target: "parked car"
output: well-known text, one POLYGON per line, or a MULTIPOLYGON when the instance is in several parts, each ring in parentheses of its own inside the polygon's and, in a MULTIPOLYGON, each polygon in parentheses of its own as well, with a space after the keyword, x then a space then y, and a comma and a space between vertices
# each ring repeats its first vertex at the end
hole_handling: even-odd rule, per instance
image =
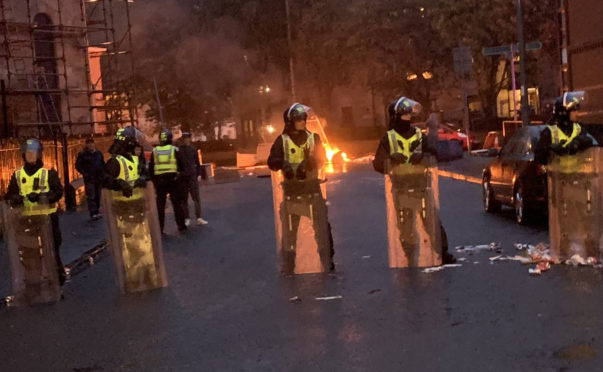
POLYGON ((547 178, 545 166, 534 163, 534 152, 535 146, 546 126, 540 125, 520 128, 512 135, 502 148, 497 157, 488 164, 483 171, 482 188, 484 210, 489 213, 494 213, 500 210, 501 205, 507 205, 514 208, 516 221, 520 224, 524 224, 539 213, 546 212, 548 208, 547 197, 547 178))
MULTIPOLYGON (((467 136, 465 132, 465 129, 455 124, 449 123, 445 123, 440 126, 438 133, 439 138, 443 139, 447 139, 456 140, 461 142, 464 150, 467 150, 467 136)), ((472 149, 478 149, 481 145, 474 135, 471 135, 471 145, 472 149)))
MULTIPOLYGON (((453 124, 450 123, 440 124, 438 128, 438 141, 455 141, 459 142, 462 146, 463 150, 467 150, 467 136, 462 129, 453 124)), ((419 127, 425 133, 429 132, 428 131, 426 123, 420 122, 412 125, 419 127)), ((472 149, 477 149, 480 144, 475 138, 475 136, 471 135, 471 143, 472 149)))

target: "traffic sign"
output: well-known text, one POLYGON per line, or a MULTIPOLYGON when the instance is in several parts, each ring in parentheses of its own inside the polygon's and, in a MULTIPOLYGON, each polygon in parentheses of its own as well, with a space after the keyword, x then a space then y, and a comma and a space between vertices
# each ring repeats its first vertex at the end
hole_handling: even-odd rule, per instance
MULTIPOLYGON (((482 55, 486 56, 502 55, 501 54, 507 55, 511 53, 511 44, 507 45, 504 45, 492 47, 487 47, 482 49, 482 55)), ((539 41, 534 41, 525 44, 526 51, 531 51, 538 50, 542 48, 542 43, 539 41)), ((519 50, 519 45, 515 43, 515 50, 519 50)))

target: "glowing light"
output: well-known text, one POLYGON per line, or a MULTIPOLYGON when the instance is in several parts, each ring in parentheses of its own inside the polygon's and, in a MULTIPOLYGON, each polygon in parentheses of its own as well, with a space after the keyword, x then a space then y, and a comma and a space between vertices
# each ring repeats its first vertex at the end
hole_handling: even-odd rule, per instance
POLYGON ((267 132, 271 134, 275 132, 275 128, 272 125, 268 125, 266 128, 267 132))
POLYGON ((409 73, 408 75, 407 73, 407 80, 410 81, 416 80, 418 78, 417 74, 413 73, 409 73))
POLYGON ((422 73, 422 75, 425 80, 428 80, 433 78, 433 74, 431 72, 427 71, 426 71, 422 73))

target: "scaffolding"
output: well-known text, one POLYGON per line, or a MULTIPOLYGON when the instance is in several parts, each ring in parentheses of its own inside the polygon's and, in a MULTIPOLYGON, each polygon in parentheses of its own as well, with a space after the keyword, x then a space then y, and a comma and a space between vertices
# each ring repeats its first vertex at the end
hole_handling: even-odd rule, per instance
POLYGON ((4 125, 3 132, 5 137, 19 137, 32 134, 32 128, 42 137, 57 133, 71 135, 109 131, 127 124, 136 125, 136 117, 132 102, 131 78, 134 68, 131 55, 132 41, 130 17, 130 0, 46 0, 54 6, 47 22, 38 14, 34 16, 32 9, 33 0, 0 0, 1 24, 4 66, 6 79, 2 89, 4 125), (75 23, 72 16, 69 24, 65 24, 64 15, 66 10, 73 16, 74 7, 79 5, 79 20, 75 23), (91 70, 91 63, 98 61, 98 74, 91 70))
MULTIPOLYGON (((0 0, 0 31, 2 35, 2 51, 0 67, 1 119, 3 123, 0 132, 2 138, 19 138, 30 136, 55 140, 55 149, 62 148, 62 172, 64 184, 69 186, 68 137, 112 132, 128 124, 136 125, 137 121, 133 97, 132 77, 134 73, 134 62, 131 54, 132 46, 132 28, 130 20, 130 7, 133 0, 0 0)), ((71 196, 66 191, 66 201, 69 206, 71 196)))

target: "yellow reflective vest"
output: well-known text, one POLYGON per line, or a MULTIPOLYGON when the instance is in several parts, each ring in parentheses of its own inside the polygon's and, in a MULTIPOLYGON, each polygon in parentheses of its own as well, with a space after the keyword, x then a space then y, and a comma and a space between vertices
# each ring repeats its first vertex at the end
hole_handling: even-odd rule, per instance
POLYGON ((547 125, 547 126, 551 133, 551 144, 554 145, 562 144, 562 147, 567 147, 574 139, 580 135, 581 131, 581 126, 577 123, 573 123, 573 127, 572 134, 568 136, 556 125, 547 125))
POLYGON ((410 162, 410 158, 413 153, 422 153, 422 133, 419 128, 415 128, 416 131, 414 135, 408 139, 405 138, 398 133, 393 129, 387 132, 390 148, 390 155, 398 153, 403 154, 407 159, 406 163, 410 162), (412 144, 418 140, 419 144, 415 149, 411 151, 412 144))
MULTIPOLYGON (((122 155, 118 155, 115 157, 118 162, 120 166, 120 170, 117 179, 123 180, 129 183, 133 187, 135 182, 140 178, 139 169, 139 160, 138 156, 132 155, 132 161, 122 155)), ((142 189, 134 189, 132 197, 126 197, 121 194, 121 192, 114 192, 114 199, 119 200, 131 200, 138 199, 142 197, 142 189)))
POLYGON ((295 172, 300 164, 305 160, 305 153, 308 152, 314 156, 315 147, 314 134, 306 130, 307 135, 307 139, 305 143, 300 146, 296 145, 289 135, 285 134, 282 135, 283 146, 284 154, 284 160, 291 164, 294 171, 295 172))
POLYGON ((176 155, 176 147, 172 145, 167 145, 163 146, 158 146, 153 149, 154 169, 154 175, 160 175, 170 173, 177 173, 178 169, 176 155))
POLYGON ((49 191, 48 178, 49 171, 45 168, 41 168, 32 175, 28 175, 22 167, 15 172, 15 176, 19 188, 19 192, 24 201, 24 210, 23 215, 31 216, 34 215, 48 215, 57 212, 56 202, 48 205, 41 204, 37 202, 32 202, 26 197, 31 193, 45 193, 49 191), (36 189, 35 186, 37 182, 38 187, 36 189))

